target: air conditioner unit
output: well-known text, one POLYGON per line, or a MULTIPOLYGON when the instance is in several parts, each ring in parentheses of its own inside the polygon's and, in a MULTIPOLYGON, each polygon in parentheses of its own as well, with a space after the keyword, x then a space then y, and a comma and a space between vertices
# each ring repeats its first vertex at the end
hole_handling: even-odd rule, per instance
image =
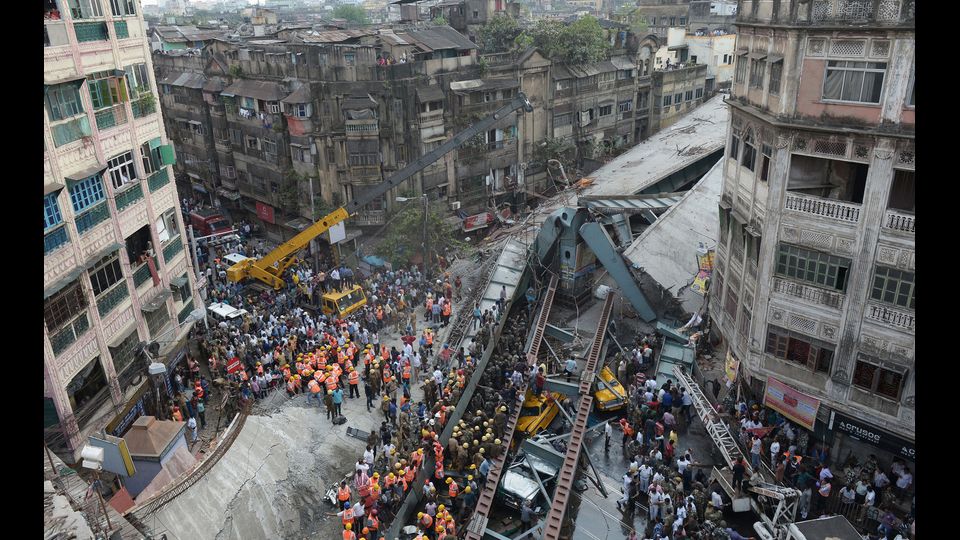
POLYGON ((459 201, 453 201, 449 204, 451 205, 451 210, 459 210, 461 207, 461 202, 459 201))

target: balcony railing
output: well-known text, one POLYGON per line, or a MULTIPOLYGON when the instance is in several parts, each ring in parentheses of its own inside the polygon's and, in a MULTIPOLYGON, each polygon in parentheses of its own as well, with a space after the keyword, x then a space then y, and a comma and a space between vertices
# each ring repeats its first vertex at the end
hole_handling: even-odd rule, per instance
POLYGON ((178 314, 178 321, 181 325, 188 318, 190 314, 193 309, 193 299, 192 298, 186 303, 185 303, 183 307, 178 314))
POLYGON ((883 223, 883 227, 892 230, 910 233, 915 233, 915 216, 911 214, 907 214, 894 211, 887 211, 883 223))
POLYGON ((125 281, 121 280, 106 292, 101 294, 97 299, 97 306, 100 317, 104 317, 125 299, 129 296, 129 291, 125 281))
POLYGON ((104 200, 93 208, 76 217, 75 221, 79 235, 82 235, 110 217, 109 207, 104 200))
POLYGON ((181 252, 183 251, 183 244, 182 239, 179 235, 176 238, 168 243, 168 245, 163 248, 163 257, 166 263, 170 264, 173 258, 181 252))
POLYGON ((108 29, 105 22, 84 22, 86 23, 76 22, 74 26, 75 31, 78 42, 100 41, 109 39, 108 29))
POLYGON ((49 337, 54 354, 58 355, 64 351, 88 330, 90 326, 88 317, 86 312, 84 312, 70 323, 54 334, 49 337))
POLYGON ((784 208, 788 210, 815 215, 843 222, 852 223, 857 223, 859 219, 860 209, 860 205, 830 199, 826 199, 813 196, 792 194, 788 193, 784 208))
POLYGON ((148 179, 148 185, 151 192, 154 192, 169 183, 169 173, 167 168, 163 167, 151 175, 148 179))
POLYGON ((156 104, 151 94, 144 95, 137 100, 131 103, 134 118, 140 118, 156 112, 156 104))
POLYGON ((59 147, 79 139, 86 136, 90 136, 92 133, 88 117, 84 115, 64 123, 53 126, 51 128, 55 146, 59 147))
MULTIPOLYGON (((143 284, 152 278, 148 263, 142 263, 133 273, 134 285, 139 288, 143 284)), ((154 256, 154 266, 159 268, 157 258, 154 256)))
POLYGON ((45 233, 44 240, 44 255, 49 254, 60 247, 69 243, 69 235, 68 235, 65 223, 58 228, 49 232, 45 233))
POLYGON ((880 322, 895 328, 912 332, 915 330, 915 315, 905 310, 893 309, 885 306, 874 304, 868 304, 865 313, 867 319, 880 322))
POLYGON ((125 105, 121 104, 96 111, 95 116, 98 129, 102 130, 127 123, 127 119, 125 105))
POLYGON ((874 23, 893 24, 913 21, 915 17, 915 0, 814 0, 811 13, 811 22, 815 24, 830 23, 843 23, 847 24, 856 23, 874 23))
POLYGON ((459 154, 459 158, 472 158, 487 155, 491 152, 495 152, 501 150, 511 150, 515 148, 513 139, 506 139, 504 140, 482 143, 476 146, 467 146, 462 149, 459 154))
POLYGON ((143 192, 141 183, 136 180, 136 184, 119 193, 117 193, 115 199, 118 212, 122 210, 143 198, 143 192))
POLYGON ((384 210, 361 210, 358 214, 351 219, 353 224, 360 226, 364 226, 383 225, 385 222, 385 216, 386 214, 384 210))
POLYGON ((128 27, 126 21, 115 21, 114 26, 117 39, 125 39, 129 37, 129 32, 128 27))
POLYGON ((377 123, 351 124, 349 120, 345 127, 345 131, 347 134, 368 133, 376 133, 379 131, 379 127, 377 123))
POLYGON ((813 303, 819 304, 838 309, 841 308, 845 295, 827 290, 817 287, 803 284, 777 277, 774 277, 774 290, 779 293, 803 299, 813 303))

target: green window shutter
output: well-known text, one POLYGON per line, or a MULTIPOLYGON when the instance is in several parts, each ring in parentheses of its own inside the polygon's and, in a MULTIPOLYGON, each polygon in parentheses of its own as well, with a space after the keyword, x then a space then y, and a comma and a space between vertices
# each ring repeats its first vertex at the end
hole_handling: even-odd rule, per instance
POLYGON ((173 145, 167 144, 159 147, 160 151, 161 161, 162 165, 173 165, 176 161, 173 145))
POLYGON ((151 151, 161 146, 162 142, 160 136, 149 141, 148 140, 149 148, 151 151))
POLYGON ((119 90, 120 102, 124 102, 128 101, 128 96, 126 83, 125 79, 121 77, 117 79, 117 83, 119 90))

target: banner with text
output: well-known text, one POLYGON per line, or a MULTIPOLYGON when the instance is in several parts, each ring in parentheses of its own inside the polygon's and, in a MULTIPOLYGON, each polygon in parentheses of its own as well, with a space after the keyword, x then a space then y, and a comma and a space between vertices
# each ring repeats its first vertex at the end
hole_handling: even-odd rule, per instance
POLYGON ((764 405, 779 412, 808 430, 813 431, 820 402, 819 400, 795 390, 779 380, 768 376, 764 398, 764 405))

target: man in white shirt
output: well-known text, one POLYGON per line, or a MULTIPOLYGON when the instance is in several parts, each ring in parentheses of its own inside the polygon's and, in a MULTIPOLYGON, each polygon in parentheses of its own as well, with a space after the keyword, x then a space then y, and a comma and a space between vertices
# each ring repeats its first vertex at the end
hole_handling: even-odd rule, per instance
POLYGON ((711 505, 718 509, 718 510, 722 510, 723 506, 723 501, 722 497, 718 491, 713 491, 711 494, 711 505))
POLYGON ((898 497, 902 497, 910 486, 912 482, 912 475, 908 468, 904 468, 903 471, 898 478, 895 483, 897 490, 896 490, 898 497))
POLYGON ((640 490, 644 492, 648 491, 650 478, 654 470, 648 464, 644 463, 639 468, 638 472, 639 482, 639 486, 640 490))
POLYGON ((770 446, 771 462, 771 469, 776 469, 777 464, 778 460, 778 456, 780 451, 780 444, 778 440, 774 439, 770 446))
POLYGON ((617 501, 617 505, 618 509, 625 510, 629 501, 630 490, 633 479, 629 473, 624 473, 622 480, 623 487, 622 488, 623 496, 617 501))
POLYGON ((604 428, 604 437, 605 435, 604 450, 605 452, 609 452, 610 445, 610 441, 613 433, 612 422, 607 422, 604 428))
POLYGON ((372 466, 374 462, 374 453, 371 447, 368 445, 365 450, 363 456, 364 461, 368 466, 372 466))

